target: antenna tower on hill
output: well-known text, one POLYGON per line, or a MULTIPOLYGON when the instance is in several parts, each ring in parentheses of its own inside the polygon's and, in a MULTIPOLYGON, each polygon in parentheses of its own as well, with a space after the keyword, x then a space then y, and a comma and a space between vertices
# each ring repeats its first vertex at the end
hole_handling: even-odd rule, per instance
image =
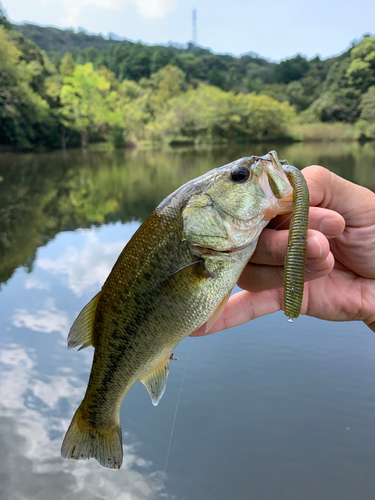
POLYGON ((196 25, 197 17, 197 12, 195 7, 192 12, 192 40, 195 46, 197 46, 197 29, 196 25))

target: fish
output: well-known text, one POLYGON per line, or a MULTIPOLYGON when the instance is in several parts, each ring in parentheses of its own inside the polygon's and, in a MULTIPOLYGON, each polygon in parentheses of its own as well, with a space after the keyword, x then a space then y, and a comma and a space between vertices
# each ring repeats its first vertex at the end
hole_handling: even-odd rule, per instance
POLYGON ((165 390, 173 351, 180 341, 206 323, 206 331, 210 330, 221 315, 233 288, 255 250, 260 233, 274 216, 291 212, 293 202, 293 189, 275 151, 266 155, 245 157, 213 170, 183 185, 162 201, 142 224, 124 248, 99 293, 84 307, 73 324, 68 336, 68 348, 94 346, 94 356, 86 393, 72 420, 64 438, 61 451, 63 457, 77 460, 95 458, 102 466, 114 469, 121 468, 123 454, 120 409, 126 394, 137 381, 141 381, 149 392, 153 405, 158 404, 165 390))

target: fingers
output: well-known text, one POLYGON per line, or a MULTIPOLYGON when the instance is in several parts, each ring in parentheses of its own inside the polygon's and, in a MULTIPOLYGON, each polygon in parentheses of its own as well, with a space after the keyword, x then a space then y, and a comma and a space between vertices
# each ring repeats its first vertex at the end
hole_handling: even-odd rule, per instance
MULTIPOLYGON (((194 337, 209 335, 218 331, 236 326, 261 316, 273 313, 283 309, 283 266, 266 266, 249 263, 245 268, 237 284, 245 291, 233 294, 229 300, 221 317, 207 333, 206 330, 206 323, 189 336, 194 337)), ((330 273, 334 266, 334 259, 328 247, 328 256, 324 252, 320 258, 307 261, 305 277, 305 281, 309 281, 326 275, 330 273)))
MULTIPOLYGON (((345 230, 345 219, 338 213, 332 210, 316 207, 310 207, 309 212, 309 216, 308 227, 311 229, 315 229, 323 233, 328 238, 334 238, 340 235, 345 230)), ((291 217, 291 214, 285 214, 275 218, 268 224, 267 228, 278 229, 288 229, 291 217)))
POLYGON ((193 337, 209 335, 218 331, 236 326, 261 316, 269 314, 281 310, 283 305, 282 290, 267 290, 256 294, 246 291, 239 292, 231 296, 225 308, 223 315, 207 333, 205 332, 206 324, 205 324, 189 336, 193 337))
MULTIPOLYGON (((266 228, 261 233, 258 244, 251 260, 251 263, 267 265, 283 265, 288 244, 288 238, 289 232, 285 230, 283 231, 275 231, 266 228)), ((309 229, 307 236, 307 244, 306 255, 308 260, 313 259, 318 259, 323 260, 328 256, 329 248, 329 244, 327 238, 319 231, 309 229)))
MULTIPOLYGON (((257 317, 275 312, 282 309, 283 265, 287 245, 288 231, 277 231, 266 229, 261 234, 262 241, 257 245, 262 249, 256 256, 257 264, 252 263, 253 259, 245 268, 237 284, 246 291, 234 294, 230 298, 223 315, 208 333, 205 324, 189 336, 203 336, 241 324, 257 317)), ((314 230, 308 230, 305 282, 322 277, 330 273, 334 266, 334 259, 329 249, 329 242, 322 233, 314 230)))
POLYGON ((347 225, 356 227, 374 224, 375 220, 375 194, 363 187, 350 182, 342 178, 322 167, 314 165, 306 168, 302 171, 306 179, 309 188, 310 198, 310 205, 331 209, 343 215, 347 225))
MULTIPOLYGON (((283 287, 284 274, 284 270, 283 266, 274 266, 251 264, 250 262, 245 268, 238 281, 238 285, 245 290, 253 292, 259 292, 270 289, 283 287)), ((328 252, 328 255, 324 258, 306 260, 305 277, 305 281, 309 281, 326 276, 328 274, 332 271, 335 261, 331 252, 328 252)))

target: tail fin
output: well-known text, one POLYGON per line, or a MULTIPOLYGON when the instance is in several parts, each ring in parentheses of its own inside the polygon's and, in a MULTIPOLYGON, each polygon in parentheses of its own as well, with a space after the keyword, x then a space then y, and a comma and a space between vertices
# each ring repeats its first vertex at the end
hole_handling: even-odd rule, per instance
POLYGON ((62 445, 61 452, 62 457, 78 460, 83 459, 94 458, 103 466, 118 470, 121 466, 123 458, 122 439, 121 425, 117 424, 112 427, 107 429, 99 428, 89 428, 82 429, 79 424, 81 419, 81 405, 77 410, 67 431, 62 445))

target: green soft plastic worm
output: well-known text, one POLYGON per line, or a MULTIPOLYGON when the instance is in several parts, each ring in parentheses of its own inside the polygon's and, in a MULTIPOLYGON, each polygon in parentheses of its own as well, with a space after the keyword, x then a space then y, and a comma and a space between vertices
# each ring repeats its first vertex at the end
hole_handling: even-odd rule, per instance
POLYGON ((300 170, 293 166, 289 165, 283 165, 283 169, 293 189, 293 209, 289 232, 288 246, 284 264, 284 312, 290 322, 299 316, 302 303, 304 287, 304 278, 306 255, 307 236, 309 205, 309 193, 306 181, 300 170))

